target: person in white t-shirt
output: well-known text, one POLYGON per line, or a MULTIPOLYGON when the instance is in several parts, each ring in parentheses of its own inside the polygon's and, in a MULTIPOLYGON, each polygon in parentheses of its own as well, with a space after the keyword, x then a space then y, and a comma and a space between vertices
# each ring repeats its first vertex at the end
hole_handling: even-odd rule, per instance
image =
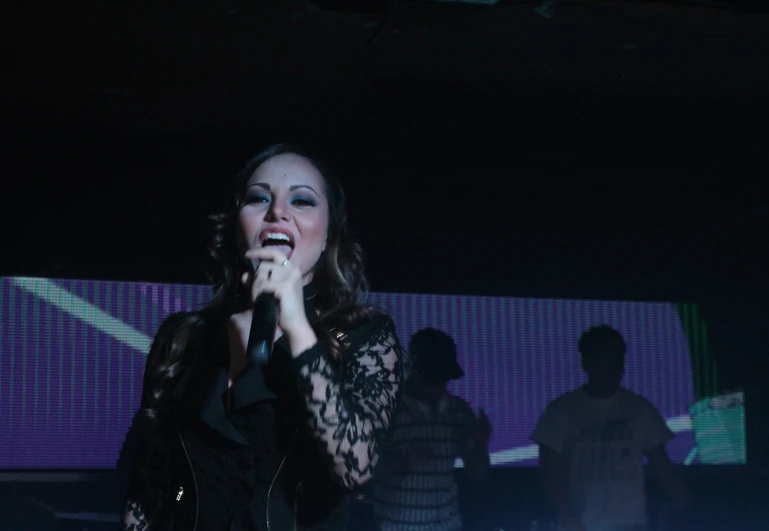
POLYGON ((648 531, 649 525, 644 474, 644 457, 648 460, 651 472, 659 479, 663 488, 676 504, 686 504, 688 500, 687 490, 677 474, 666 452, 665 445, 673 436, 659 412, 648 400, 621 386, 625 364, 626 343, 620 333, 608 326, 603 325, 590 328, 579 340, 582 366, 588 377, 586 384, 557 398, 549 404, 539 421, 531 438, 539 447, 540 466, 546 488, 558 514, 560 530, 569 531, 648 531))

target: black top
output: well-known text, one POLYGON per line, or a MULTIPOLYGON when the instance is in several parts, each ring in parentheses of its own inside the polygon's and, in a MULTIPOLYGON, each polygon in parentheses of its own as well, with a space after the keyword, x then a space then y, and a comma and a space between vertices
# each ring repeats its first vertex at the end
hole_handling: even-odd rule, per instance
MULTIPOLYGON (((232 409, 225 418, 237 432, 243 436, 247 444, 236 443, 221 433, 206 426, 190 425, 185 438, 186 447, 195 475, 199 508, 197 529, 201 531, 214 530, 247 531, 265 529, 267 492, 279 469, 284 454, 278 433, 287 429, 279 427, 276 400, 272 399, 261 401, 254 400, 258 388, 247 385, 260 379, 242 378, 235 382, 231 390, 232 409)), ((261 370, 253 365, 248 371, 261 370)))
MULTIPOLYGON (((230 391, 230 408, 226 408, 229 366, 229 351, 224 322, 203 331, 190 363, 174 386, 174 404, 159 414, 159 418, 171 418, 166 413, 172 409, 176 430, 168 430, 170 422, 156 421, 153 434, 144 441, 128 495, 127 512, 150 521, 149 530, 168 528, 167 520, 197 522, 197 531, 267 531, 268 505, 273 524, 270 531, 293 528, 292 522, 299 522, 299 529, 344 529, 344 501, 347 493, 371 478, 379 449, 395 409, 401 383, 401 351, 391 318, 380 314, 352 331, 337 334, 345 351, 342 363, 333 360, 324 340, 292 359, 285 337, 278 340, 267 367, 250 366, 235 382, 230 391), (195 493, 194 517, 174 515, 174 500, 182 490, 195 493), (184 474, 191 463, 192 481, 184 474)), ((178 328, 164 323, 155 339, 148 363, 149 371, 169 345, 159 337, 178 328)), ((305 291, 305 305, 311 322, 318 314, 311 291, 305 291)))
MULTIPOLYGON (((278 472, 283 458, 287 453, 286 445, 280 442, 296 429, 299 397, 291 381, 286 381, 286 366, 291 358, 285 339, 276 342, 268 366, 250 365, 234 382, 228 392, 229 372, 229 348, 225 325, 220 325, 210 348, 227 356, 208 356, 221 362, 215 367, 196 365, 189 370, 176 387, 174 394, 182 406, 185 448, 194 472, 198 507, 197 530, 202 531, 237 531, 266 530, 266 502, 269 488, 278 472), (184 399, 191 389, 211 375, 209 391, 198 396, 200 401, 184 399), (280 415, 277 409, 288 410, 295 411, 292 415, 280 415)), ((309 318, 316 316, 315 297, 306 293, 305 307, 309 318)))

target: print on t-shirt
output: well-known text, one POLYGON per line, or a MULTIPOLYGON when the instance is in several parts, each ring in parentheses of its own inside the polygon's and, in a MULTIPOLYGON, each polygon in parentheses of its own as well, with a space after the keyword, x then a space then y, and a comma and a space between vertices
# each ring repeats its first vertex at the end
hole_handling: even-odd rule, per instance
POLYGON ((634 431, 629 419, 609 420, 603 424, 582 427, 578 435, 574 450, 575 469, 578 481, 582 483, 608 480, 618 482, 635 480, 639 474, 638 467, 634 465, 633 437, 634 431))

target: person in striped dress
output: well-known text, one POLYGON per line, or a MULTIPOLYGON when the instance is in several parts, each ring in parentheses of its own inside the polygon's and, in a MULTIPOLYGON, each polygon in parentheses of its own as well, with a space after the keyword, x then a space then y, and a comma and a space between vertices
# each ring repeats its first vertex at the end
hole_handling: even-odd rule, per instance
POLYGON ((477 417, 468 402, 448 392, 448 382, 464 377, 464 372, 457 362, 457 351, 455 341, 444 332, 431 328, 426 328, 414 334, 409 343, 410 369, 402 404, 391 427, 387 445, 375 474, 371 491, 375 519, 378 531, 462 531, 462 521, 458 505, 458 491, 455 475, 456 458, 462 458, 469 477, 479 483, 485 480, 490 466, 488 443, 493 429, 482 409, 477 417))

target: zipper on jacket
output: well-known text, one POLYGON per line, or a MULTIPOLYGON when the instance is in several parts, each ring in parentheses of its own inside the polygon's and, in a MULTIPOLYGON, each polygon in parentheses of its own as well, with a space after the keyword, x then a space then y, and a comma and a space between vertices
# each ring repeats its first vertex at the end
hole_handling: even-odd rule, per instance
MULTIPOLYGON (((177 432, 186 458, 189 466, 192 477, 195 490, 196 497, 195 504, 195 516, 192 531, 195 531, 197 527, 199 507, 199 499, 197 499, 198 493, 198 488, 195 474, 194 469, 181 432, 178 428, 178 423, 177 425, 177 432)), ((176 500, 180 501, 183 494, 183 487, 180 487, 179 495, 178 493, 176 500)))
POLYGON ((302 494, 303 486, 301 479, 297 484, 295 491, 294 506, 294 511, 293 520, 294 522, 293 531, 299 531, 298 518, 299 498, 302 494))
POLYGON ((270 510, 270 500, 273 489, 277 479, 283 467, 292 447, 298 430, 295 430, 285 455, 282 459, 278 468, 269 486, 266 499, 265 510, 265 514, 267 531, 271 531, 270 510))

